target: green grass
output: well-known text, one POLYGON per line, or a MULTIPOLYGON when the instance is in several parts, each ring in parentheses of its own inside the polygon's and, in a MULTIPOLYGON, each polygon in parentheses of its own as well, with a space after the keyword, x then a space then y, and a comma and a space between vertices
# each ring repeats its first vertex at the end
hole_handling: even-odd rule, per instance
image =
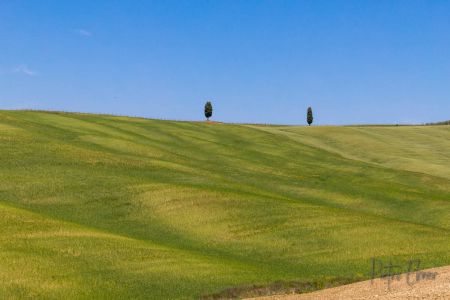
POLYGON ((310 283, 316 288, 331 284, 369 278, 371 257, 405 261, 412 258, 422 260, 422 268, 450 264, 450 126, 372 127, 303 127, 240 125, 163 121, 99 115, 20 111, 0 111, 0 294, 3 298, 62 299, 110 299, 114 298, 193 299, 238 287, 271 285, 276 281, 310 283))

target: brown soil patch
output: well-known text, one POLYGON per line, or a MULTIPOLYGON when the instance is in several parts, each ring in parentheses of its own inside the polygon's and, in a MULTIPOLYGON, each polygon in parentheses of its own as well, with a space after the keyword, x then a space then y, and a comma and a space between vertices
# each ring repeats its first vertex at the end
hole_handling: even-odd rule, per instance
POLYGON ((402 274, 392 278, 385 278, 365 281, 304 294, 281 295, 253 298, 259 300, 314 300, 318 299, 355 300, 370 300, 375 299, 379 300, 422 299, 440 299, 445 300, 450 299, 450 266, 437 268, 420 271, 408 274, 402 274))

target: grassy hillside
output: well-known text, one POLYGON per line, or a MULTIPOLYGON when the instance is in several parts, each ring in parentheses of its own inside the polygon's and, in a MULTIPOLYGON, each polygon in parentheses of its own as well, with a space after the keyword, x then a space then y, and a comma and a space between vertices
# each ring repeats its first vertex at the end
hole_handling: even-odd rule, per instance
MULTIPOLYGON (((406 170, 434 175, 450 179, 450 126, 438 126, 432 129, 422 126, 363 126, 361 127, 318 127, 313 129, 306 127, 276 127, 276 133, 283 133, 290 138, 313 147, 317 147, 350 159, 354 159, 396 169, 406 170)), ((270 127, 269 132, 274 130, 270 127)))
POLYGON ((15 111, 0 111, 0 295, 9 298, 84 298, 109 299, 113 298, 194 299, 233 287, 270 284, 277 281, 302 283, 305 287, 316 288, 326 284, 368 278, 370 274, 370 257, 378 257, 402 261, 412 258, 422 259, 422 268, 450 264, 450 130, 448 126, 412 127, 291 127, 237 125, 163 121, 94 115, 15 111))

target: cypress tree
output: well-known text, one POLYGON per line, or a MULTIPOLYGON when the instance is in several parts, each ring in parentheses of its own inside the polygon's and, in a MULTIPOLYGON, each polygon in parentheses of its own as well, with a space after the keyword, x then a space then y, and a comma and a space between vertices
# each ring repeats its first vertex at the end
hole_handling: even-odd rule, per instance
POLYGON ((312 108, 310 107, 308 107, 307 112, 307 122, 309 126, 313 123, 313 115, 312 108))
POLYGON ((212 105, 210 101, 207 101, 204 108, 204 112, 205 116, 209 122, 209 118, 212 116, 213 110, 212 105))

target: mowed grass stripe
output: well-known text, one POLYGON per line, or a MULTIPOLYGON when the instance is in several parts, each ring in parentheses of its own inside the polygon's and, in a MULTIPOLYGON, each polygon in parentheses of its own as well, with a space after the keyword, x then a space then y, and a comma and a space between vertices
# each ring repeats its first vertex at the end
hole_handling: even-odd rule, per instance
POLYGON ((262 279, 254 275, 259 273, 257 267, 216 258, 207 257, 194 253, 155 244, 148 241, 135 239, 51 218, 0 203, 0 212, 3 217, 0 221, 2 232, 0 256, 2 260, 0 274, 1 281, 0 292, 2 297, 10 299, 23 298, 43 299, 68 297, 76 299, 85 298, 107 299, 109 297, 146 298, 150 297, 167 298, 175 297, 185 298, 188 290, 195 294, 200 289, 212 292, 219 279, 221 284, 227 283, 232 286, 244 278, 253 277, 254 281, 262 279), (166 289, 174 283, 170 280, 177 280, 178 290, 166 289))

